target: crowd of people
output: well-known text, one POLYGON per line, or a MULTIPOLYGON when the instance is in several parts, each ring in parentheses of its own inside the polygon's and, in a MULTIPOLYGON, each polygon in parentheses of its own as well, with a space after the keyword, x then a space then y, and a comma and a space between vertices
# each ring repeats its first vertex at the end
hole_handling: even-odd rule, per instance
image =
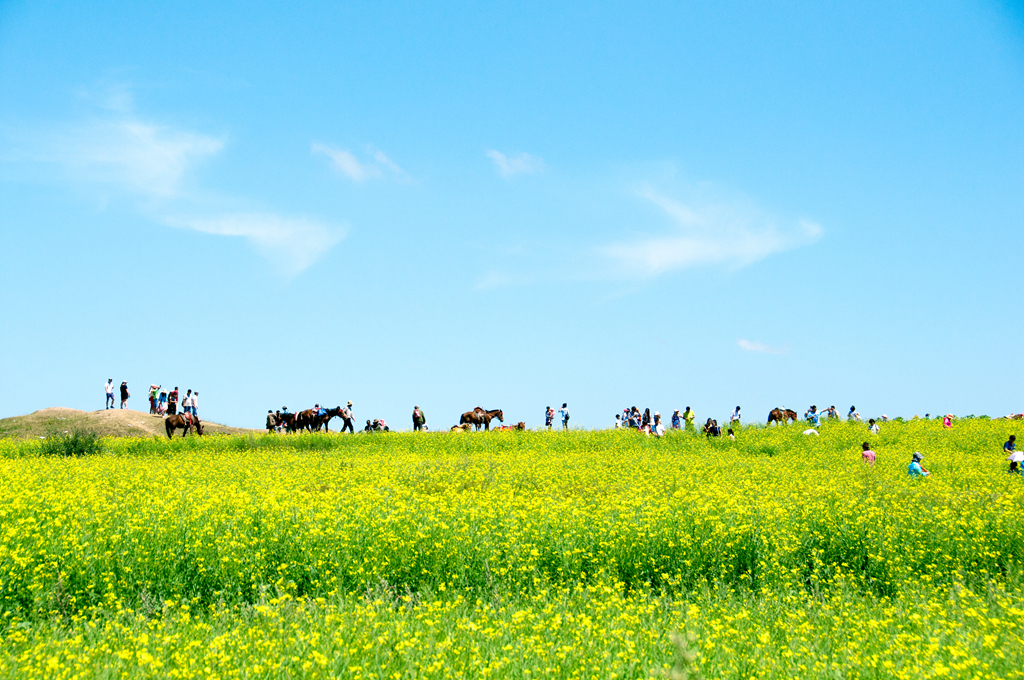
MULTIPOLYGON (((198 419, 198 392, 188 389, 183 398, 180 394, 179 389, 176 385, 171 391, 164 390, 161 385, 151 384, 148 391, 149 407, 149 413, 153 415, 166 416, 176 415, 180 412, 191 414, 198 419)), ((105 385, 105 409, 113 409, 115 389, 112 377, 105 385)), ((130 395, 126 381, 122 381, 119 389, 120 409, 126 409, 130 395)))

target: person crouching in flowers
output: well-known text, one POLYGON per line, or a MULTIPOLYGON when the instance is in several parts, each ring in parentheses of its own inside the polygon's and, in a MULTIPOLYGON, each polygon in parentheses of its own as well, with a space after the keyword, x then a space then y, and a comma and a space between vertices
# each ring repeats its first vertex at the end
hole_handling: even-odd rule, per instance
POLYGON ((922 455, 918 452, 914 452, 912 459, 908 469, 908 474, 912 477, 922 477, 927 476, 931 473, 921 466, 922 455))

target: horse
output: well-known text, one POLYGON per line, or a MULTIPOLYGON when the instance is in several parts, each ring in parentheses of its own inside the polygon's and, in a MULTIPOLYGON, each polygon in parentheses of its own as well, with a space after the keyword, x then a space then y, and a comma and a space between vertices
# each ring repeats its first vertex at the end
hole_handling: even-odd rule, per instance
POLYGON ((796 412, 790 409, 775 408, 770 411, 767 422, 769 425, 774 422, 785 424, 790 420, 794 422, 797 420, 798 416, 796 412))
POLYGON ((279 417, 279 423, 283 424, 286 432, 294 432, 296 428, 295 425, 295 420, 296 414, 289 412, 285 413, 281 413, 279 417))
POLYGON ((472 423, 466 423, 464 424, 456 425, 451 428, 450 432, 454 433, 458 433, 467 432, 472 428, 472 423))
POLYGON ((326 413, 323 415, 316 415, 311 425, 311 429, 318 431, 323 427, 329 433, 329 421, 334 417, 341 417, 341 407, 339 406, 331 409, 326 409, 326 413))
POLYGON ((182 436, 183 438, 195 428, 198 435, 203 435, 204 433, 202 424, 198 417, 187 413, 168 416, 165 420, 165 427, 168 438, 172 438, 174 431, 178 428, 182 428, 183 432, 182 436))
POLYGON ((488 432, 491 420, 496 417, 501 422, 503 422, 503 412, 499 409, 485 411, 479 407, 471 411, 467 412, 462 415, 460 419, 460 424, 473 424, 478 432, 482 424, 488 432))
POLYGON ((314 409, 306 409, 295 414, 293 429, 298 430, 302 430, 307 429, 311 432, 319 429, 319 420, 321 416, 317 415, 314 409))

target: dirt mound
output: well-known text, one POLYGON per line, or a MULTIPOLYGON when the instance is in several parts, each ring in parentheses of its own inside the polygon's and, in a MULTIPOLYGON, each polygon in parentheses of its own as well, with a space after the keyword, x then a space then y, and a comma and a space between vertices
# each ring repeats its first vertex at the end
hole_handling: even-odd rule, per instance
MULTIPOLYGON (((109 409, 89 412, 70 408, 51 407, 23 416, 0 419, 0 436, 20 439, 42 437, 51 429, 68 429, 79 428, 93 431, 102 436, 127 436, 138 437, 167 436, 162 417, 129 409, 109 409)), ((254 432, 248 429, 230 427, 203 420, 204 429, 207 434, 236 434, 254 432)))

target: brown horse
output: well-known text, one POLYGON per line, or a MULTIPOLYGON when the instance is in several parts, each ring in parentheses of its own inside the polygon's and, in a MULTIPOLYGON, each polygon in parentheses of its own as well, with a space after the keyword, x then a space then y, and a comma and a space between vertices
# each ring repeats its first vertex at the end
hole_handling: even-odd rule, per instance
POLYGON ((183 429, 183 438, 194 429, 198 435, 203 435, 204 433, 202 424, 198 417, 187 413, 168 416, 165 420, 165 427, 168 438, 172 438, 174 431, 179 428, 183 429))
POLYGON ((319 428, 319 416, 315 413, 314 409, 308 409, 297 412, 295 415, 293 429, 302 430, 307 429, 311 432, 319 428))
POLYGON ((328 432, 329 432, 329 421, 334 417, 341 417, 341 408, 339 405, 338 407, 327 409, 325 414, 314 416, 314 420, 310 428, 318 431, 322 428, 328 432))
POLYGON ((781 424, 785 424, 790 420, 796 422, 798 417, 796 412, 790 409, 785 409, 775 408, 770 411, 767 422, 769 424, 777 422, 781 424))
POLYGON ((460 424, 473 424, 478 432, 482 424, 488 432, 491 420, 496 417, 501 422, 503 422, 503 414, 502 410, 498 409, 486 411, 478 407, 472 411, 467 412, 462 415, 460 419, 460 424))

